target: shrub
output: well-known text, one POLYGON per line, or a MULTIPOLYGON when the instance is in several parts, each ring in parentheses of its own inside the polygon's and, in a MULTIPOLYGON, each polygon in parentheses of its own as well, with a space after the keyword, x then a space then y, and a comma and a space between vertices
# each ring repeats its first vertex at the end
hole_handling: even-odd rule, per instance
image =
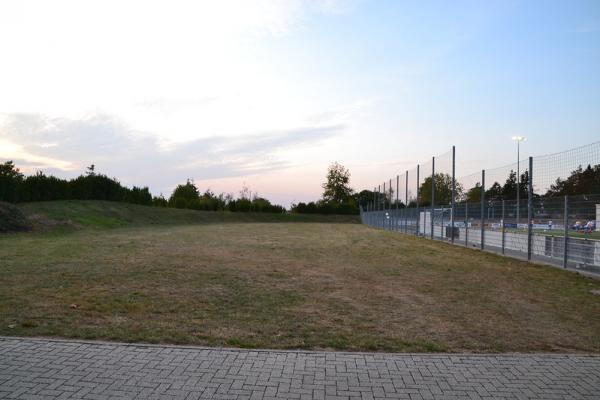
POLYGON ((180 209, 183 209, 188 208, 188 203, 191 203, 187 201, 183 198, 179 197, 178 198, 174 198, 169 200, 169 206, 180 209))
POLYGON ((350 199, 349 201, 341 203, 320 201, 316 202, 303 203, 303 202, 296 204, 292 206, 292 212, 303 214, 330 214, 351 215, 355 215, 359 214, 359 210, 354 201, 350 199))
POLYGON ((152 205, 158 207, 168 207, 168 201, 161 195, 152 199, 152 205))

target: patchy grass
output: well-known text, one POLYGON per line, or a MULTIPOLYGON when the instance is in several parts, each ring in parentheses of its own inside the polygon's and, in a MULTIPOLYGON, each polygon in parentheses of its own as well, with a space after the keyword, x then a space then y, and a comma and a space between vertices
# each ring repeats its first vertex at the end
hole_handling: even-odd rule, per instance
POLYGON ((591 292, 600 290, 600 281, 559 270, 487 253, 373 229, 357 224, 250 222, 235 222, 222 215, 191 224, 187 221, 145 225, 138 221, 119 229, 81 229, 49 234, 15 234, 0 236, 0 335, 47 336, 141 342, 194 344, 259 348, 335 349, 377 351, 528 352, 600 352, 600 297, 591 292))

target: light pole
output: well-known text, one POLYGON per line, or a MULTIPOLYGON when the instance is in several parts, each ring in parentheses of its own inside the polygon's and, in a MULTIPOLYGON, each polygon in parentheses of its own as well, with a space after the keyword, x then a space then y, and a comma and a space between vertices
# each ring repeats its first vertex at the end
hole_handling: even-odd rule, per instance
POLYGON ((517 142, 517 205, 516 216, 517 228, 518 230, 518 225, 520 221, 520 143, 527 140, 525 136, 512 136, 512 140, 517 142))

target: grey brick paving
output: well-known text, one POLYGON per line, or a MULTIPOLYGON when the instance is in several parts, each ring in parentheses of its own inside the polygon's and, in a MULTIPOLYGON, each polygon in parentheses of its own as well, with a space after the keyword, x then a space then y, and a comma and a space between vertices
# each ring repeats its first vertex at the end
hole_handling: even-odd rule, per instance
POLYGON ((164 346, 152 346, 36 339, 0 338, 0 399, 267 399, 503 399, 600 399, 600 357, 580 355, 506 355, 400 354, 243 350, 164 346))

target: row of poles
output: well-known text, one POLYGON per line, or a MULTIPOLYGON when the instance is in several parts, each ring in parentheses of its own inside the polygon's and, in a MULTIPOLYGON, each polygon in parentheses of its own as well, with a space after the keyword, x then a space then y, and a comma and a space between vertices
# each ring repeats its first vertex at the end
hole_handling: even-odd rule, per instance
MULTIPOLYGON (((386 211, 392 212, 392 200, 393 196, 392 179, 386 187, 386 182, 374 188, 372 201, 365 205, 365 210, 361 205, 361 212, 366 211, 369 224, 386 228, 386 211), (389 208, 386 208, 387 202, 386 198, 389 191, 389 208)), ((527 209, 527 259, 531 261, 532 255, 533 221, 534 216, 533 197, 533 158, 529 157, 527 209)), ((400 174, 396 178, 396 197, 395 206, 396 214, 404 213, 404 224, 400 224, 397 219, 390 219, 389 228, 399 230, 403 227, 405 233, 409 233, 408 222, 408 211, 409 200, 408 196, 409 174, 406 170, 405 179, 405 188, 404 211, 400 210, 399 190, 400 186, 400 174)), ((450 209, 450 241, 455 244, 456 180, 455 176, 456 154, 454 145, 452 151, 452 189, 450 209)), ((481 170, 481 206, 480 249, 485 250, 485 225, 486 221, 485 214, 486 209, 485 188, 485 170, 481 170)), ((430 238, 434 240, 435 224, 434 219, 436 203, 435 182, 435 157, 432 157, 431 188, 431 203, 429 207, 430 215, 430 238)), ((421 208, 419 204, 420 196, 420 165, 416 166, 416 204, 414 208, 415 222, 415 235, 421 236, 420 224, 421 208)), ((568 199, 565 195, 564 210, 564 237, 563 266, 567 267, 568 253, 568 199)), ((503 255, 505 251, 505 201, 502 200, 502 218, 501 222, 502 240, 501 246, 503 255)), ((468 246, 468 203, 465 202, 465 246, 468 246)), ((520 220, 519 211, 520 207, 519 200, 517 200, 517 228, 520 220)), ((441 237, 443 237, 443 216, 444 210, 442 206, 442 216, 441 237)), ((423 227, 423 236, 426 236, 425 227, 423 227)), ((423 224, 427 222, 424 215, 423 224)), ((520 191, 519 186, 516 193, 520 191)), ((425 213, 427 208, 423 207, 425 213)))

